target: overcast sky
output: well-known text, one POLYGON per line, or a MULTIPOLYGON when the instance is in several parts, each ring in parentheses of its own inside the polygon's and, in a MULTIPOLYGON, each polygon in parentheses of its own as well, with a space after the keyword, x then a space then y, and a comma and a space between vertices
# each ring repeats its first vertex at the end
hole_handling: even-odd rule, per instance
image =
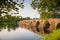
POLYGON ((24 4, 24 6, 25 4, 24 9, 20 9, 18 16, 19 15, 23 17, 28 17, 35 18, 39 18, 39 15, 37 11, 32 8, 30 4, 31 4, 32 0, 25 0, 24 4))

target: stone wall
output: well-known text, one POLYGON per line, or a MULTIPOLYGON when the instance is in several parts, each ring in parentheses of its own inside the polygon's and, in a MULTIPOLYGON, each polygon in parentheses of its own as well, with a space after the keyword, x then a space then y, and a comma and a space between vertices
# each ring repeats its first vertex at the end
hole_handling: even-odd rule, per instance
POLYGON ((60 23, 60 19, 58 19, 56 18, 56 19, 52 19, 52 18, 46 20, 42 20, 40 19, 40 20, 39 19, 36 19, 36 20, 23 20, 19 22, 19 25, 21 27, 29 30, 33 32, 38 33, 38 34, 45 34, 45 32, 44 32, 44 23, 45 21, 48 21, 50 25, 48 30, 50 31, 56 29, 57 28, 57 24, 60 23), (39 21, 39 26, 38 27, 36 27, 36 23, 37 23, 37 21, 39 21), (38 32, 39 29, 39 32, 38 32), (37 28, 39 28, 37 29, 37 28))

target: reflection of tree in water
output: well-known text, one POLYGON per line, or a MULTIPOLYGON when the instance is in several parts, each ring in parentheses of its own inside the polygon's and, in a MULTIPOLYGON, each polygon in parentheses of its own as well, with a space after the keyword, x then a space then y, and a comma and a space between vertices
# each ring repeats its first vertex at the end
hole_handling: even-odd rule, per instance
POLYGON ((15 16, 7 15, 3 17, 0 17, 0 31, 2 31, 2 29, 6 29, 7 27, 8 31, 13 30, 15 30, 16 29, 18 25, 18 21, 22 19, 17 16, 18 17, 15 16))
POLYGON ((31 19, 29 17, 25 18, 22 18, 22 16, 18 17, 20 16, 16 16, 6 15, 5 16, 1 16, 0 19, 0 32, 3 28, 4 29, 8 28, 8 31, 13 30, 15 30, 16 29, 18 25, 18 21, 20 21, 26 19, 31 19))
POLYGON ((38 27, 39 27, 40 22, 38 20, 36 23, 36 29, 38 33, 40 31, 38 27))
POLYGON ((4 29, 8 29, 9 33, 11 30, 16 30, 17 27, 18 29, 18 26, 17 25, 13 25, 9 24, 9 25, 0 24, 0 31, 2 31, 4 29))

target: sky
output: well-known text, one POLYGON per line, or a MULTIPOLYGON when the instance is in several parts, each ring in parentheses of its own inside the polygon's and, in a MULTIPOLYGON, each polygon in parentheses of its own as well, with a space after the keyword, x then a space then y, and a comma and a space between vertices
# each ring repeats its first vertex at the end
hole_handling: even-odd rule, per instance
POLYGON ((40 17, 36 9, 35 11, 31 6, 30 3, 31 5, 32 0, 25 0, 24 5, 24 9, 20 9, 19 12, 19 14, 17 15, 24 17, 36 18, 39 18, 40 17))
MULTIPOLYGON (((21 16, 25 18, 25 17, 36 18, 40 18, 40 15, 37 10, 33 9, 30 4, 31 4, 32 0, 25 0, 24 3, 24 8, 22 9, 23 8, 19 8, 19 14, 14 15, 16 14, 12 14, 13 17, 13 15, 17 16, 21 16)), ((13 13, 11 12, 15 13, 15 11, 13 10, 9 13, 13 13)), ((22 1, 20 0, 19 0, 18 4, 19 3, 22 1)), ((16 2, 17 2, 17 0, 13 0, 16 2)), ((2 14, 3 17, 5 14, 2 14)))

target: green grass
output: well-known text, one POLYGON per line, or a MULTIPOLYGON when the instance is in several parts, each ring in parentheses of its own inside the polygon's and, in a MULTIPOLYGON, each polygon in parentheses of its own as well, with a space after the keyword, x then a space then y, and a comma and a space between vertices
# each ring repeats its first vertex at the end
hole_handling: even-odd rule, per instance
MULTIPOLYGON (((42 37, 44 37, 44 39, 42 38, 44 40, 60 40, 60 29, 56 29, 58 30, 53 30, 53 32, 49 34, 46 34, 42 37)), ((41 40, 41 38, 41 37, 37 39, 40 40, 41 40)))
POLYGON ((44 40, 60 40, 60 29, 56 29, 58 30, 53 30, 53 32, 49 34, 45 34, 44 36, 44 40))

